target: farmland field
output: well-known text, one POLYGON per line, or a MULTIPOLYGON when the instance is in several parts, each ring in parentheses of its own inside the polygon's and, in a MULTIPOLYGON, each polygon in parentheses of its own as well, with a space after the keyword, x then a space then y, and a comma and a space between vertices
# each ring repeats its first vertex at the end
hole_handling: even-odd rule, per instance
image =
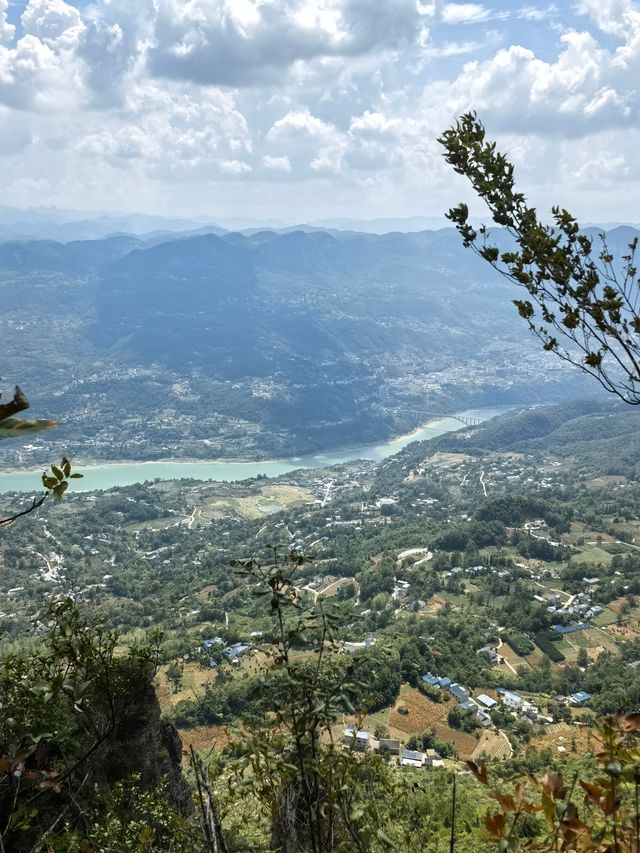
POLYGON ((535 748, 540 749, 549 748, 558 753, 558 747, 564 748, 566 752, 572 754, 575 746, 575 754, 581 754, 591 749, 598 751, 599 741, 590 727, 581 727, 573 726, 563 722, 549 725, 542 736, 536 739, 535 748))
POLYGON ((475 735, 455 730, 449 727, 447 723, 447 716, 450 709, 456 703, 449 697, 441 703, 434 703, 417 690, 407 685, 402 685, 398 700, 389 712, 388 723, 391 734, 406 741, 410 735, 417 734, 433 728, 438 738, 454 744, 460 758, 465 759, 469 758, 477 747, 478 741, 475 735), (408 714, 403 714, 398 712, 401 707, 407 708, 408 714))
POLYGON ((470 758, 475 761, 481 758, 489 760, 502 760, 511 757, 513 751, 506 735, 500 732, 488 731, 484 731, 481 736, 470 758))
POLYGON ((429 729, 439 722, 446 721, 449 710, 454 706, 455 702, 450 698, 440 703, 433 702, 418 691, 408 685, 402 685, 397 702, 389 712, 389 726, 410 735, 417 734, 429 729), (400 713, 398 708, 405 708, 409 710, 407 714, 400 713))

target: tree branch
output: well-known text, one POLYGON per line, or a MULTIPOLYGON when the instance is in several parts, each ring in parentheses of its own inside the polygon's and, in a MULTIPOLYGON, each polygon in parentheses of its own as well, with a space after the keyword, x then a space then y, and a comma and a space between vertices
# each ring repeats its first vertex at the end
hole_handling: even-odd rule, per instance
POLYGON ((29 408, 29 402, 19 386, 16 385, 13 399, 8 403, 0 404, 0 421, 4 420, 16 414, 29 408))
POLYGON ((0 528, 6 526, 10 525, 19 518, 28 514, 29 514, 39 508, 45 501, 49 494, 48 490, 40 499, 33 499, 31 506, 24 510, 9 517, 0 520, 0 528))

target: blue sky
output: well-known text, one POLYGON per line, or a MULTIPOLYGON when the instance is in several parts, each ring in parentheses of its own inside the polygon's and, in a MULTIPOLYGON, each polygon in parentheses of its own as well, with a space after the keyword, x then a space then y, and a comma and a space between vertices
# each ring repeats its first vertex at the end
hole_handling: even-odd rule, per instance
POLYGON ((523 190, 542 210, 558 202, 586 221, 638 220, 640 117, 640 6, 633 0, 581 0, 577 2, 463 3, 421 0, 107 0, 69 3, 59 0, 0 1, 0 183, 3 203, 189 215, 275 217, 297 222, 329 217, 435 216, 468 194, 465 184, 444 165, 436 138, 461 112, 473 108, 516 163, 523 190))

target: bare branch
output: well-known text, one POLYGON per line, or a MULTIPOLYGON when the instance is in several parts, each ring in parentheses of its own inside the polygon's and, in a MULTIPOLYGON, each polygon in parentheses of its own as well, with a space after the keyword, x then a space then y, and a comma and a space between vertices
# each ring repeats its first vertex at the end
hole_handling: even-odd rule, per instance
POLYGON ((0 404, 0 421, 3 420, 29 408, 29 403, 26 397, 20 388, 16 385, 13 400, 5 404, 0 404))

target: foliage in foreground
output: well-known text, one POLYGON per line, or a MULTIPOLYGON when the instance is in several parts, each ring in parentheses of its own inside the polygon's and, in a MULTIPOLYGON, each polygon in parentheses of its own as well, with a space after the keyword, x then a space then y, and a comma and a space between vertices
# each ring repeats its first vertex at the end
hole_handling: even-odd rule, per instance
MULTIPOLYGON (((548 769, 539 778, 526 770, 509 792, 496 787, 490 793, 501 809, 485 818, 485 824, 499 851, 547 851, 573 853, 638 853, 640 846, 640 748, 637 735, 640 730, 640 713, 620 714, 606 718, 596 728, 601 745, 596 757, 601 772, 596 778, 583 779, 577 771, 570 780, 564 780, 562 773, 548 769), (526 821, 537 815, 544 817, 544 828, 532 838, 523 839, 521 831, 526 821)), ((468 765, 476 778, 483 786, 490 788, 487 767, 470 761, 468 765)))
POLYGON ((61 830, 85 832, 88 814, 96 808, 96 791, 102 797, 113 783, 143 769, 146 785, 157 783, 170 762, 161 754, 162 740, 158 726, 159 714, 150 682, 156 672, 158 637, 125 650, 116 634, 88 621, 70 599, 54 603, 41 626, 42 640, 28 651, 6 653, 0 667, 0 849, 31 850, 36 842, 61 830))
POLYGON ((156 641, 125 649, 116 634, 88 622, 70 600, 53 605, 41 644, 28 651, 6 654, 0 669, 2 716, 0 720, 0 850, 135 851, 326 853, 380 853, 392 849, 438 853, 453 851, 531 850, 576 853, 638 853, 640 766, 640 714, 620 715, 602 722, 598 776, 580 766, 567 784, 559 772, 549 769, 539 778, 527 771, 515 780, 500 779, 501 765, 496 766, 497 787, 491 787, 486 766, 470 764, 474 777, 459 770, 430 772, 397 767, 385 757, 343 749, 341 736, 345 717, 360 721, 367 709, 361 703, 375 677, 375 655, 339 655, 333 614, 323 606, 304 608, 294 581, 307 560, 301 554, 272 549, 267 566, 254 559, 237 566, 250 582, 254 594, 269 600, 273 626, 271 650, 255 689, 258 712, 237 726, 235 738, 221 751, 204 758, 192 754, 191 792, 163 752, 159 711, 150 687, 157 661, 156 641))
POLYGON ((465 247, 471 247, 485 260, 509 279, 526 290, 528 298, 514 301, 519 313, 542 343, 544 348, 596 378, 605 389, 631 404, 640 404, 640 285, 635 257, 638 241, 635 237, 621 258, 615 259, 602 236, 600 250, 594 247, 592 238, 581 230, 576 220, 568 211, 556 206, 552 209, 553 226, 546 226, 515 185, 513 164, 497 150, 495 142, 487 141, 484 127, 474 113, 467 113, 442 135, 440 142, 445 150, 445 158, 456 172, 467 177, 477 195, 485 201, 495 223, 507 231, 511 245, 505 250, 490 242, 487 228, 483 226, 477 231, 468 223, 469 211, 466 204, 460 204, 446 213, 461 234, 465 247))

